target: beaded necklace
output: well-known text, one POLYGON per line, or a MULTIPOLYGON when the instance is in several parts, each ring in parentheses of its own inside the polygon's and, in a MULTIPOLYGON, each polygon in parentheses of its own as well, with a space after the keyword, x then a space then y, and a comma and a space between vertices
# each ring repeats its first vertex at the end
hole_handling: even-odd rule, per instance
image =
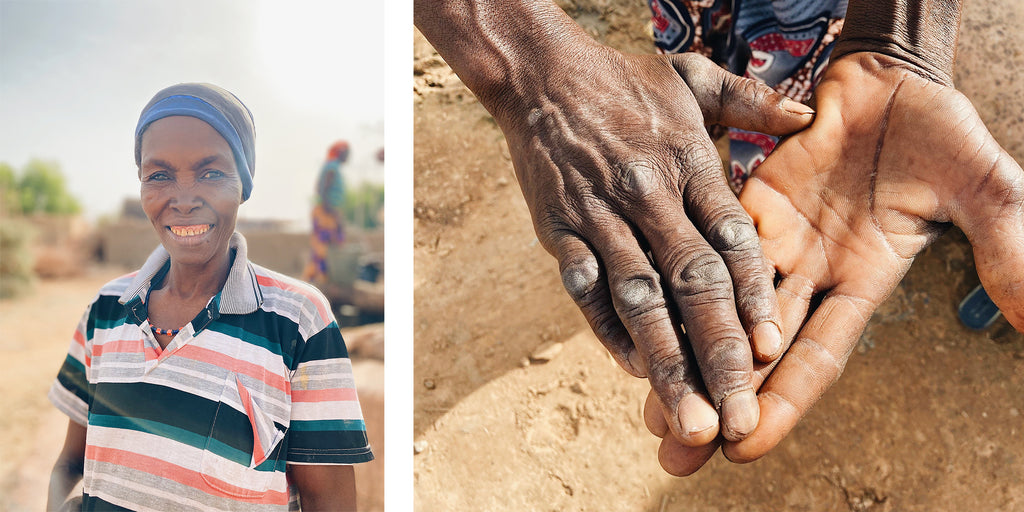
POLYGON ((162 335, 175 335, 179 333, 184 327, 177 329, 161 329, 155 326, 151 326, 152 331, 158 335, 164 334, 162 335))
MULTIPOLYGON (((148 305, 150 295, 153 290, 153 286, 161 284, 169 269, 170 261, 168 261, 157 273, 152 279, 150 290, 147 290, 145 302, 148 305)), ((184 327, 176 329, 163 329, 153 326, 150 320, 151 328, 154 334, 161 335, 168 335, 173 336, 178 334, 184 327)), ((234 249, 231 249, 229 267, 233 265, 236 253, 234 249)))

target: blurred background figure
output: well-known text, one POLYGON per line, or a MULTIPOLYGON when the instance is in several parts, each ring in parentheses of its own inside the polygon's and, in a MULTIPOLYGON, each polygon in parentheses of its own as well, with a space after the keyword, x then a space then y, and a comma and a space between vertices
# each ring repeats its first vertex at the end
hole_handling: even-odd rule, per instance
POLYGON ((327 258, 329 248, 340 246, 345 240, 343 207, 345 192, 344 178, 341 172, 341 165, 347 161, 349 153, 349 144, 342 140, 335 143, 329 148, 326 159, 317 181, 316 190, 316 203, 312 212, 312 233, 310 239, 311 250, 310 259, 303 273, 303 279, 321 287, 328 282, 327 258))

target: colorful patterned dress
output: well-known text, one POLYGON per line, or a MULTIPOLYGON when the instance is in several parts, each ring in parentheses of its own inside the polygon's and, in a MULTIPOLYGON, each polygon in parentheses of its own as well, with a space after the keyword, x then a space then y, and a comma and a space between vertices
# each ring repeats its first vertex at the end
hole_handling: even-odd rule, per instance
POLYGON ((303 280, 319 285, 325 284, 328 280, 327 256, 329 248, 340 244, 345 240, 343 207, 345 190, 341 166, 348 158, 348 144, 342 140, 331 147, 318 179, 317 186, 317 203, 312 212, 312 227, 310 259, 303 273, 303 280))

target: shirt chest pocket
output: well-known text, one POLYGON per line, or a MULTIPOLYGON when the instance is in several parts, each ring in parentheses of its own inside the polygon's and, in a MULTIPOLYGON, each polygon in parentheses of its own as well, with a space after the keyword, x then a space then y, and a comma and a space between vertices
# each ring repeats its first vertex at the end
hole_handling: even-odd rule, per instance
POLYGON ((227 376, 206 443, 200 469, 205 483, 219 491, 234 497, 251 498, 263 496, 271 486, 278 465, 286 431, 260 406, 256 391, 246 387, 234 372, 227 376))

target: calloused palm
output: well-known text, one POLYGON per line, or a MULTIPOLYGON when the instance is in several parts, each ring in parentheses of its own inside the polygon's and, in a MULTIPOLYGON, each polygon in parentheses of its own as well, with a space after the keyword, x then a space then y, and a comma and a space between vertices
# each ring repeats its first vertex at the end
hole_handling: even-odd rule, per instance
MULTIPOLYGON (((776 365, 760 368, 760 418, 757 429, 744 440, 723 445, 723 453, 733 461, 751 461, 773 448, 836 380, 875 308, 891 294, 917 255, 953 222, 965 232, 973 247, 978 273, 987 291, 1016 329, 1024 331, 1024 172, 991 136, 968 99, 954 89, 922 77, 907 63, 879 54, 860 52, 834 60, 816 90, 817 118, 810 128, 782 142, 749 181, 739 199, 756 223, 765 253, 781 278, 777 287, 785 337, 795 339, 776 365)), ((667 471, 685 475, 698 469, 714 451, 713 445, 697 448, 685 447, 666 435, 659 457, 667 471)), ((655 414, 646 414, 654 433, 664 432, 655 414)))

